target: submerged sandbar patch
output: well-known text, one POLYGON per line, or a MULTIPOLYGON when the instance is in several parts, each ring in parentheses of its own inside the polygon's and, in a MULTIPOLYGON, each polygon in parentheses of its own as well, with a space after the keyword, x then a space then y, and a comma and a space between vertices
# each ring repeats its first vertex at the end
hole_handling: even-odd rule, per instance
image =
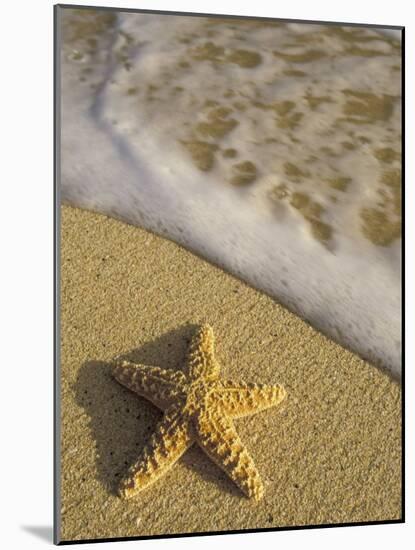
POLYGON ((214 162, 214 155, 218 148, 217 144, 212 144, 204 141, 193 140, 189 141, 180 141, 186 147, 190 154, 194 163, 200 171, 208 171, 212 169, 214 162))
POLYGON ((257 51, 242 49, 226 50, 223 46, 219 46, 212 42, 207 42, 190 50, 190 56, 197 61, 210 61, 216 63, 233 63, 238 65, 243 68, 254 68, 262 62, 262 57, 257 51))
POLYGON ((385 147, 387 148, 380 148, 375 150, 374 153, 375 157, 380 161, 386 163, 391 163, 396 160, 400 160, 400 154, 393 149, 389 147, 385 147))
POLYGON ((286 61, 294 63, 306 63, 321 59, 322 58, 327 56, 327 53, 322 50, 312 49, 301 53, 295 54, 291 54, 285 53, 278 51, 273 51, 273 55, 281 58, 286 61))
POLYGON ((243 162, 233 165, 232 169, 234 174, 231 178, 230 183, 237 186, 241 185, 245 185, 253 182, 257 177, 257 169, 254 163, 250 161, 243 161, 243 162))
POLYGON ((326 179, 326 180, 330 187, 339 191, 345 192, 347 188, 351 181, 352 181, 350 177, 342 176, 339 176, 331 178, 326 179))
POLYGON ((302 178, 306 178, 310 176, 310 174, 308 171, 300 169, 298 166, 288 161, 284 163, 284 171, 286 175, 294 181, 299 182, 302 178))
POLYGON ((236 127, 238 123, 237 119, 227 118, 232 111, 231 109, 224 107, 216 107, 207 114, 208 121, 198 123, 195 128, 198 133, 206 137, 217 138, 222 138, 236 127))
POLYGON ((361 227, 363 235, 374 244, 380 246, 387 246, 401 236, 401 221, 391 221, 386 212, 377 208, 363 208, 360 212, 362 223, 361 227))
POLYGON ((261 63, 262 59, 261 55, 257 52, 249 50, 236 50, 227 56, 226 61, 237 64, 244 68, 251 68, 255 67, 261 63))
POLYGON ((341 91, 348 98, 343 106, 343 113, 348 117, 347 122, 362 123, 367 123, 388 120, 392 115, 395 98, 396 97, 388 94, 377 95, 367 92, 346 89, 341 91))
POLYGON ((291 195, 290 203, 292 207, 299 211, 304 218, 309 223, 312 236, 323 244, 327 244, 330 239, 331 239, 333 231, 331 226, 320 219, 325 209, 318 203, 310 199, 309 195, 305 193, 296 192, 291 195))

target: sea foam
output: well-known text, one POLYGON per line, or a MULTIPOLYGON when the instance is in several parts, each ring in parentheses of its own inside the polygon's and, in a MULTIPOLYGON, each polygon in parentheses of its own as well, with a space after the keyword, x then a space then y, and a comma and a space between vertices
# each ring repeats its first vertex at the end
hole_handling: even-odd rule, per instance
POLYGON ((108 12, 63 9, 61 13, 62 42, 61 57, 61 195, 63 202, 108 214, 164 235, 215 263, 273 297, 333 339, 400 377, 401 367, 400 112, 400 37, 362 28, 133 13, 115 14, 108 12))

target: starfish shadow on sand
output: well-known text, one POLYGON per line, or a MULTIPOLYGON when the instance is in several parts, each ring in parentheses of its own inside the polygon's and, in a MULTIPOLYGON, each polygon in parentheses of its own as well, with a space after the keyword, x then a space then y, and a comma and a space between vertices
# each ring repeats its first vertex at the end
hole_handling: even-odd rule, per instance
MULTIPOLYGON (((135 394, 117 383, 112 374, 113 362, 87 361, 81 367, 74 387, 77 402, 85 411, 89 418, 89 425, 96 447, 96 467, 99 480, 111 494, 117 494, 120 481, 130 467, 137 459, 163 415, 159 409, 146 399, 135 394)), ((189 344, 198 326, 189 324, 169 332, 144 345, 125 354, 120 358, 136 363, 157 366, 179 372, 185 360, 189 344)), ((219 467, 214 464, 195 443, 178 461, 209 483, 217 483, 223 492, 240 497, 240 491, 219 467)))

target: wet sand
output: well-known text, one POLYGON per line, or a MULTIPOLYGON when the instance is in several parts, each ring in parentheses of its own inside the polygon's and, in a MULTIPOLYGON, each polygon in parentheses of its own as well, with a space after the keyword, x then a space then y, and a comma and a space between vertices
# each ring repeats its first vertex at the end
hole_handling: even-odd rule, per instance
POLYGON ((401 518, 401 387, 389 376, 323 336, 277 302, 175 244, 146 231, 100 215, 68 207, 62 207, 61 286, 61 446, 62 540, 69 540, 235 530, 321 524, 394 520, 401 518), (224 377, 261 383, 282 383, 289 395, 281 406, 234 422, 255 462, 265 486, 265 497, 258 503, 250 502, 227 477, 197 446, 190 449, 162 479, 130 501, 121 500, 116 493, 118 482, 139 453, 162 414, 151 403, 121 387, 110 375, 110 362, 116 355, 125 354, 137 362, 174 369, 182 367, 188 340, 200 322, 209 322, 215 330, 217 355, 224 377))

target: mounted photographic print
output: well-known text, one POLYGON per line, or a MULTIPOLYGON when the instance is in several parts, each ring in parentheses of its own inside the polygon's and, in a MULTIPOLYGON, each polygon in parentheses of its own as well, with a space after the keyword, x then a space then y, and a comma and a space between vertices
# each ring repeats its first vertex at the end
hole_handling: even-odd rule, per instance
POLYGON ((55 397, 55 543, 67 543, 180 536, 403 521, 402 454, 402 218, 402 82, 403 28, 393 27, 59 5, 55 7, 55 74, 57 302, 55 397))

